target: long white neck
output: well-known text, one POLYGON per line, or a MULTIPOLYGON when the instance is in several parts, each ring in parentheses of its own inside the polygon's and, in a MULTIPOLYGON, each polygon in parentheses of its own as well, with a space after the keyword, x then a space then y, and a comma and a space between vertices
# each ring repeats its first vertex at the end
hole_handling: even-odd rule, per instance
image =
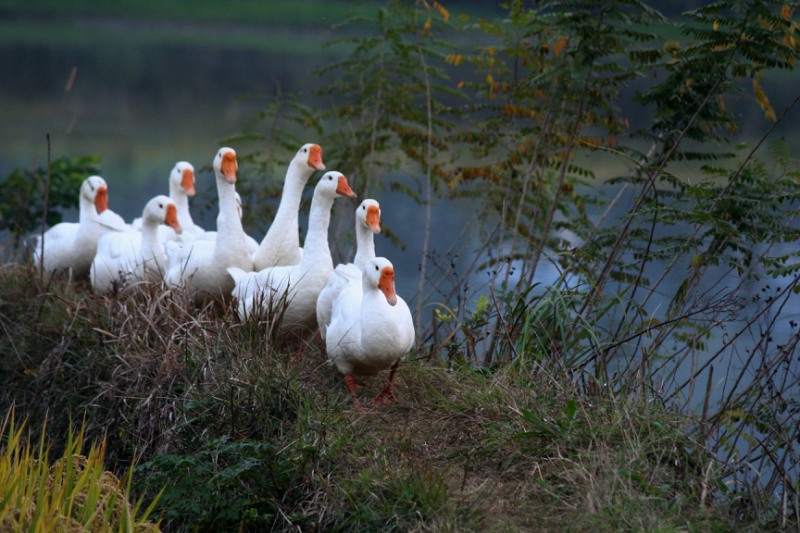
POLYGON ((82 195, 80 195, 79 202, 79 222, 84 223, 84 222, 88 223, 93 222, 97 220, 99 216, 96 208, 94 202, 86 198, 82 195))
POLYGON ((238 214, 235 190, 235 186, 224 180, 224 178, 217 177, 217 187, 219 199, 219 214, 217 218, 217 228, 218 234, 215 247, 217 249, 223 249, 243 239, 244 231, 238 214))
POLYGON ((147 265, 154 259, 160 269, 163 269, 166 262, 164 252, 158 238, 158 227, 159 223, 157 220, 149 219, 145 216, 143 216, 141 231, 141 244, 140 255, 147 265))
POLYGON ((331 269, 333 268, 332 259, 328 241, 328 231, 334 199, 320 194, 315 194, 312 200, 309 216, 308 227, 304 247, 303 263, 320 263, 329 264, 331 269))
POLYGON ((177 216, 179 223, 184 230, 191 230, 194 226, 189 210, 189 200, 184 188, 179 184, 174 183, 170 180, 170 199, 175 203, 177 210, 177 216))
POLYGON ((367 262, 375 257, 374 235, 370 228, 368 227, 359 220, 356 226, 356 251, 353 263, 357 268, 362 272, 367 262))
POLYGON ((305 164, 298 164, 293 162, 288 169, 278 209, 263 244, 272 241, 283 243, 287 247, 299 247, 299 232, 298 213, 304 188, 313 170, 305 164))

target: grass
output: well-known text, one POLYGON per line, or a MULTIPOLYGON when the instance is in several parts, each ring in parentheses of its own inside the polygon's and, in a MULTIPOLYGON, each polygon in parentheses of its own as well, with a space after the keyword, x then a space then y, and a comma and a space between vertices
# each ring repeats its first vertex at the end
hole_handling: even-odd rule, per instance
MULTIPOLYGON (((266 323, 237 321, 230 310, 217 307, 194 308, 185 295, 149 287, 123 295, 97 297, 87 288, 58 282, 41 288, 31 267, 7 264, 0 273, 0 409, 29 418, 29 431, 48 420, 47 433, 55 450, 68 448, 73 421, 85 418, 85 439, 105 443, 106 461, 124 471, 135 454, 139 459, 132 481, 134 494, 148 503, 161 494, 153 511, 165 530, 467 531, 594 530, 600 531, 768 529, 776 524, 738 511, 741 500, 714 487, 721 482, 716 463, 692 430, 694 420, 661 404, 583 384, 556 359, 524 358, 486 370, 428 360, 416 353, 401 367, 396 380, 398 403, 367 415, 354 410, 341 376, 326 364, 317 342, 303 347, 285 343, 266 323)), ((382 385, 381 378, 364 379, 361 395, 376 394, 382 385)))
POLYGON ((37 446, 24 438, 24 424, 16 426, 13 409, 6 414, 0 426, 0 514, 0 530, 42 532, 52 531, 135 532, 160 531, 158 524, 147 520, 152 508, 143 509, 141 500, 132 506, 127 495, 130 491, 130 471, 121 479, 104 469, 105 440, 93 444, 83 456, 84 436, 82 431, 68 434, 63 455, 51 464, 48 449, 42 439, 37 446))

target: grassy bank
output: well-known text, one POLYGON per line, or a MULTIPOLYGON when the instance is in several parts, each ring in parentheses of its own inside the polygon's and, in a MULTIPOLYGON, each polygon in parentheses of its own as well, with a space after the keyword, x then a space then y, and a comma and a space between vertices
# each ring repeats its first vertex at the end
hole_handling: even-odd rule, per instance
MULTIPOLYGON (((151 498, 163 488, 155 513, 165 530, 265 530, 457 531, 576 530, 699 530, 774 527, 773 519, 742 514, 737 497, 720 491, 716 465, 692 432, 693 421, 658 404, 597 387, 589 377, 569 374, 556 356, 534 360, 521 357, 512 363, 482 370, 425 360, 421 350, 402 366, 395 383, 399 402, 368 415, 354 411, 341 377, 325 363, 317 342, 306 346, 286 345, 267 323, 240 322, 227 310, 194 307, 181 295, 148 288, 134 294, 103 297, 58 282, 42 289, 32 268, 7 265, 0 274, 0 365, 0 409, 5 413, 15 404, 18 417, 28 417, 28 429, 40 428, 47 417, 47 434, 58 453, 76 420, 86 419, 86 439, 106 442, 107 466, 123 472, 135 457, 139 458, 132 482, 136 495, 151 498)), ((381 378, 366 379, 360 393, 366 399, 381 389, 381 378)))

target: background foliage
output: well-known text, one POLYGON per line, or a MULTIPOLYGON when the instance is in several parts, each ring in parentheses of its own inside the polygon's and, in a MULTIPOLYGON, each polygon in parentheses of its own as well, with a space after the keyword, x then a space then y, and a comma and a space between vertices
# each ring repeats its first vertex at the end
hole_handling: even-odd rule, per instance
MULTIPOLYGON (((194 309, 183 295, 152 290, 109 298, 56 286, 44 294, 24 269, 9 269, 0 307, 7 333, 2 345, 6 404, 16 403, 38 419, 44 406, 89 414, 89 434, 116 436, 110 457, 122 461, 135 449, 143 456, 136 489, 153 496, 166 486, 157 508, 168 529, 458 529, 557 527, 568 529, 788 529, 798 524, 798 377, 794 362, 800 333, 791 312, 798 290, 797 211, 800 174, 789 147, 773 137, 796 103, 774 108, 764 80, 775 71, 793 72, 798 57, 796 5, 762 0, 721 0, 676 16, 634 0, 507 2, 500 15, 477 18, 455 13, 456 6, 421 0, 387 2, 349 22, 352 36, 333 42, 345 58, 317 71, 316 95, 330 105, 305 106, 302 94, 276 97, 232 142, 257 146, 242 159, 279 185, 280 165, 310 131, 326 148, 326 166, 343 169, 365 197, 398 190, 417 201, 426 224, 415 313, 420 342, 401 379, 401 404, 365 419, 345 411, 346 395, 316 348, 282 346, 268 323, 238 322, 225 310, 194 309), (474 199, 483 239, 465 273, 452 258, 430 248, 431 202, 440 197, 474 199), (764 117, 764 131, 747 145, 737 137, 742 113, 751 107, 764 117), (469 285, 477 272, 489 278, 484 286, 469 285)), ((250 206, 280 193, 275 185, 241 190, 250 206)))

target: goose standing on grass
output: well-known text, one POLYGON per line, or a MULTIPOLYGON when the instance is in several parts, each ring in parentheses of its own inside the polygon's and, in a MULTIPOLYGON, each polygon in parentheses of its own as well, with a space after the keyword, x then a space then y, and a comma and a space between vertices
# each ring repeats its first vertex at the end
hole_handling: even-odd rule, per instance
MULTIPOLYGON (((196 192, 195 183, 195 170, 191 163, 184 161, 178 161, 172 170, 168 179, 169 191, 169 197, 175 204, 177 211, 177 219, 183 231, 179 236, 171 227, 163 225, 158 226, 159 239, 163 242, 170 240, 195 238, 204 233, 204 229, 194 223, 189 210, 189 198, 194 196, 196 192)), ((137 218, 131 223, 134 229, 141 230, 143 218, 137 218)))
POLYGON ((297 332, 302 336, 316 327, 316 301, 333 269, 333 264, 328 241, 328 229, 334 200, 339 196, 355 198, 355 194, 350 187, 345 176, 338 172, 332 171, 324 174, 315 188, 311 204, 303 257, 299 265, 281 266, 264 269, 258 272, 248 272, 235 268, 228 269, 235 282, 232 294, 237 300, 239 313, 243 319, 253 314, 272 311, 279 313, 279 302, 284 303, 281 327, 288 331, 297 332))
POLYGON ((328 359, 344 376, 345 381, 357 407, 363 408, 357 397, 354 375, 373 375, 390 368, 387 384, 372 403, 391 402, 397 400, 391 385, 401 358, 407 354, 414 344, 415 332, 412 317, 406 302, 396 294, 394 284, 394 271, 392 263, 387 258, 377 257, 368 261, 363 271, 361 287, 348 286, 339 295, 334 303, 332 317, 326 337, 326 348, 328 359))
POLYGON ((168 196, 160 195, 150 200, 143 210, 141 232, 110 233, 102 236, 98 242, 97 251, 91 266, 90 277, 92 285, 97 291, 104 292, 125 286, 129 279, 156 282, 162 281, 166 262, 163 246, 158 237, 158 229, 163 222, 178 236, 183 232, 178 220, 178 213, 176 205, 168 196))
POLYGON ((322 160, 322 148, 316 144, 309 143, 302 146, 290 163, 286 173, 284 185, 279 206, 271 225, 253 257, 255 270, 262 270, 273 266, 294 265, 300 263, 303 251, 300 247, 298 214, 303 190, 312 173, 316 170, 326 170, 322 160))
POLYGON ((233 288, 233 281, 227 271, 228 267, 235 267, 247 271, 252 270, 253 264, 252 256, 248 252, 245 235, 237 207, 235 185, 237 178, 237 162, 235 150, 223 146, 218 152, 214 159, 213 163, 219 200, 219 214, 217 218, 217 238, 213 241, 196 241, 180 246, 167 246, 168 266, 166 280, 169 285, 186 286, 194 297, 200 299, 210 296, 216 298, 226 298, 233 288))
POLYGON ((339 293, 347 286, 354 285, 359 288, 361 287, 361 276, 367 261, 375 257, 374 235, 380 233, 380 207, 378 201, 371 199, 365 199, 358 207, 355 212, 356 253, 352 263, 337 265, 319 296, 316 311, 320 334, 323 342, 326 338, 326 331, 331 319, 333 304, 339 293))
POLYGON ((81 185, 79 196, 79 223, 62 222, 51 227, 44 235, 44 253, 42 257, 42 236, 36 236, 32 259, 38 267, 43 269, 45 275, 50 278, 57 273, 67 271, 73 279, 87 278, 97 247, 97 243, 103 232, 99 219, 101 213, 107 209, 107 184, 101 176, 90 176, 81 185))

